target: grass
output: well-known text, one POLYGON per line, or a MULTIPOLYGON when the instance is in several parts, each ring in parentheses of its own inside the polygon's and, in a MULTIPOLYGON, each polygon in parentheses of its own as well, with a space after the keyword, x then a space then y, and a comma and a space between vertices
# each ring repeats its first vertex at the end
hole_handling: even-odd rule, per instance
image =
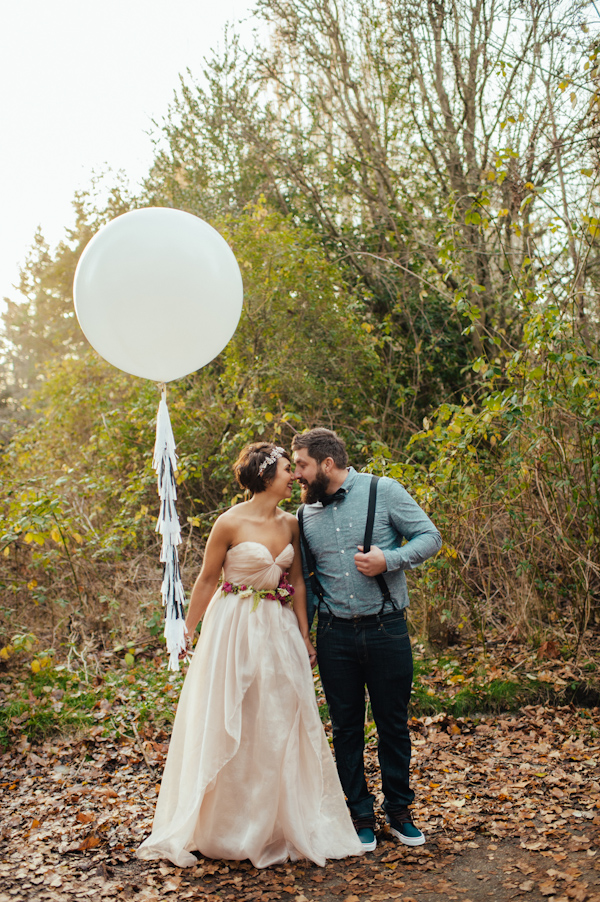
POLYGON ((79 710, 66 710, 59 713, 45 706, 34 706, 29 702, 22 699, 17 699, 5 705, 0 711, 0 747, 5 750, 12 745, 16 738, 24 737, 33 744, 41 743, 52 735, 77 731, 93 724, 93 720, 83 712, 79 710))
POLYGON ((133 723, 139 728, 150 723, 155 731, 171 727, 183 674, 171 674, 152 661, 141 661, 126 670, 119 666, 101 675, 91 676, 84 671, 69 671, 64 668, 47 668, 33 674, 29 667, 21 664, 8 673, 0 676, 0 688, 6 696, 0 710, 0 747, 6 749, 25 738, 32 743, 37 744, 54 735, 86 731, 98 726, 102 736, 134 734, 133 723))
POLYGON ((536 675, 529 672, 514 673, 515 667, 505 675, 490 677, 490 669, 497 670, 491 661, 479 661, 467 668, 464 661, 448 656, 431 657, 424 656, 415 659, 415 674, 411 703, 411 713, 417 717, 445 713, 460 717, 517 710, 525 705, 540 704, 564 705, 569 704, 584 707, 600 706, 600 688, 596 680, 591 681, 593 671, 588 665, 583 668, 586 674, 585 678, 572 680, 538 679, 536 675))
POLYGON ((526 704, 534 703, 539 700, 541 684, 532 684, 524 685, 510 681, 494 679, 482 684, 472 684, 467 687, 458 689, 452 696, 443 692, 438 695, 431 695, 429 690, 418 684, 413 687, 411 706, 413 716, 422 716, 433 715, 443 712, 462 717, 480 713, 490 713, 514 710, 526 704))
MULTIPOLYGON (((11 669, 0 675, 0 689, 5 694, 0 709, 0 747, 6 749, 26 738, 30 743, 37 744, 56 734, 70 734, 94 729, 94 735, 110 736, 128 735, 147 727, 154 733, 170 731, 184 674, 174 674, 165 670, 161 660, 138 657, 129 668, 117 659, 101 673, 91 674, 84 670, 71 671, 64 667, 46 667, 33 674, 30 664, 21 658, 11 660, 11 669)), ((465 661, 448 655, 435 658, 419 652, 415 657, 415 674, 410 711, 412 717, 433 716, 442 713, 462 717, 516 710, 528 704, 573 704, 588 708, 600 704, 600 694, 597 684, 584 680, 563 681, 560 687, 536 678, 534 674, 525 673, 518 677, 512 672, 490 678, 490 661, 477 661, 467 668, 465 661)), ((318 707, 322 723, 327 724, 329 717, 328 707, 317 682, 318 707)), ((365 739, 373 736, 374 726, 369 704, 365 725, 365 739)))

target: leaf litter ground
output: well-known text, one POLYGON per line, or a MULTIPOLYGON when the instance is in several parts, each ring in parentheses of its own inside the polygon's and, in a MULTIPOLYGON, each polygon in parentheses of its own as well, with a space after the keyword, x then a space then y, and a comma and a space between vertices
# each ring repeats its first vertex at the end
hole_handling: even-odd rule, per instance
MULTIPOLYGON (((386 900, 432 902, 441 896, 466 902, 518 899, 555 902, 600 902, 600 710, 532 704, 513 712, 460 718, 444 712, 411 718, 415 820, 426 831, 427 845, 413 850, 399 845, 380 820, 376 853, 319 867, 303 861, 258 871, 248 862, 202 860, 192 869, 179 869, 166 862, 147 863, 136 860, 134 850, 149 832, 171 729, 158 701, 168 709, 179 692, 164 679, 155 698, 145 672, 100 681, 95 694, 88 692, 91 726, 69 738, 49 738, 34 745, 22 735, 0 759, 3 802, 0 823, 0 900, 67 900, 91 898, 129 900, 185 899, 200 900, 295 900, 299 902, 356 902, 386 900), (146 719, 138 714, 150 710, 155 714, 146 719)), ((61 709, 68 697, 49 685, 37 697, 27 685, 31 703, 61 709)), ((437 661, 425 678, 432 686, 444 680, 455 691, 457 668, 437 661)), ((375 735, 367 743, 367 768, 372 789, 381 803, 375 735)), ((9 728, 14 739, 23 725, 25 714, 13 715, 9 728)))

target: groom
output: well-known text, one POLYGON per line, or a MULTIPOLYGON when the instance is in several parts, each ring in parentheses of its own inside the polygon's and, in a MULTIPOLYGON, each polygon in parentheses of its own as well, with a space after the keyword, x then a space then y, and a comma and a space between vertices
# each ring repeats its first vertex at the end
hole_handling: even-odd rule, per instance
POLYGON ((412 653, 405 618, 409 602, 404 571, 410 570, 439 551, 443 542, 436 527, 400 484, 384 476, 378 483, 371 550, 362 553, 372 477, 349 467, 345 443, 332 431, 320 427, 294 437, 292 444, 295 466, 294 477, 301 483, 303 506, 299 512, 309 623, 318 608, 317 647, 320 674, 330 713, 338 773, 355 826, 366 852, 376 849, 374 796, 369 792, 364 775, 364 724, 366 684, 378 733, 378 751, 385 802, 383 806, 392 834, 409 847, 424 844, 424 835, 413 823, 409 807, 415 796, 408 783, 411 749, 407 720, 413 673, 412 653))

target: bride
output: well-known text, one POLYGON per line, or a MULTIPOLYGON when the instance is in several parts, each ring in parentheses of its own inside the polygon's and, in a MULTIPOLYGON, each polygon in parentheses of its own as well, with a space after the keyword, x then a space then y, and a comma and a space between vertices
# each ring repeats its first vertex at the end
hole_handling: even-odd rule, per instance
POLYGON ((197 863, 194 851, 211 858, 248 859, 259 868, 302 857, 324 866, 325 860, 363 853, 351 820, 316 705, 311 668, 317 657, 310 641, 297 520, 277 507, 280 501, 291 496, 293 480, 288 452, 270 443, 254 443, 243 449, 233 469, 241 486, 253 493, 250 500, 232 507, 217 519, 207 542, 203 566, 193 588, 186 621, 189 637, 202 619, 202 631, 180 697, 151 834, 136 852, 143 859, 167 858, 182 868, 197 863), (216 587, 223 570, 224 581, 216 587))

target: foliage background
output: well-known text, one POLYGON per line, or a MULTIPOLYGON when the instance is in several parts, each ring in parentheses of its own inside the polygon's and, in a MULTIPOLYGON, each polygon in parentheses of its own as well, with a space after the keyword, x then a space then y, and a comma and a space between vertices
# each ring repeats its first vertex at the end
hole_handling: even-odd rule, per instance
POLYGON ((152 643, 161 629, 155 486, 150 464, 157 396, 155 386, 113 370, 89 348, 73 316, 72 279, 80 253, 99 226, 125 210, 147 205, 169 205, 206 217, 232 245, 244 276, 245 308, 237 333, 223 353, 206 368, 170 386, 169 403, 179 451, 179 512, 186 532, 182 555, 186 585, 194 580, 214 516, 238 499, 230 467, 243 443, 262 437, 288 443, 295 431, 324 424, 345 436, 354 465, 398 477, 430 513, 446 540, 441 554, 412 577, 412 627, 436 643, 516 637, 538 644, 553 638, 557 654, 580 655, 598 625, 600 589, 600 526, 598 436, 598 27, 593 5, 582 2, 459 0, 453 4, 358 0, 258 0, 256 12, 270 23, 270 39, 247 52, 231 34, 222 53, 182 79, 177 98, 156 134, 156 158, 142 193, 132 197, 118 178, 74 198, 74 223, 54 250, 37 234, 21 278, 22 303, 9 301, 0 338, 0 518, 0 652, 7 660, 35 634, 38 662, 92 658, 106 648, 152 643))

